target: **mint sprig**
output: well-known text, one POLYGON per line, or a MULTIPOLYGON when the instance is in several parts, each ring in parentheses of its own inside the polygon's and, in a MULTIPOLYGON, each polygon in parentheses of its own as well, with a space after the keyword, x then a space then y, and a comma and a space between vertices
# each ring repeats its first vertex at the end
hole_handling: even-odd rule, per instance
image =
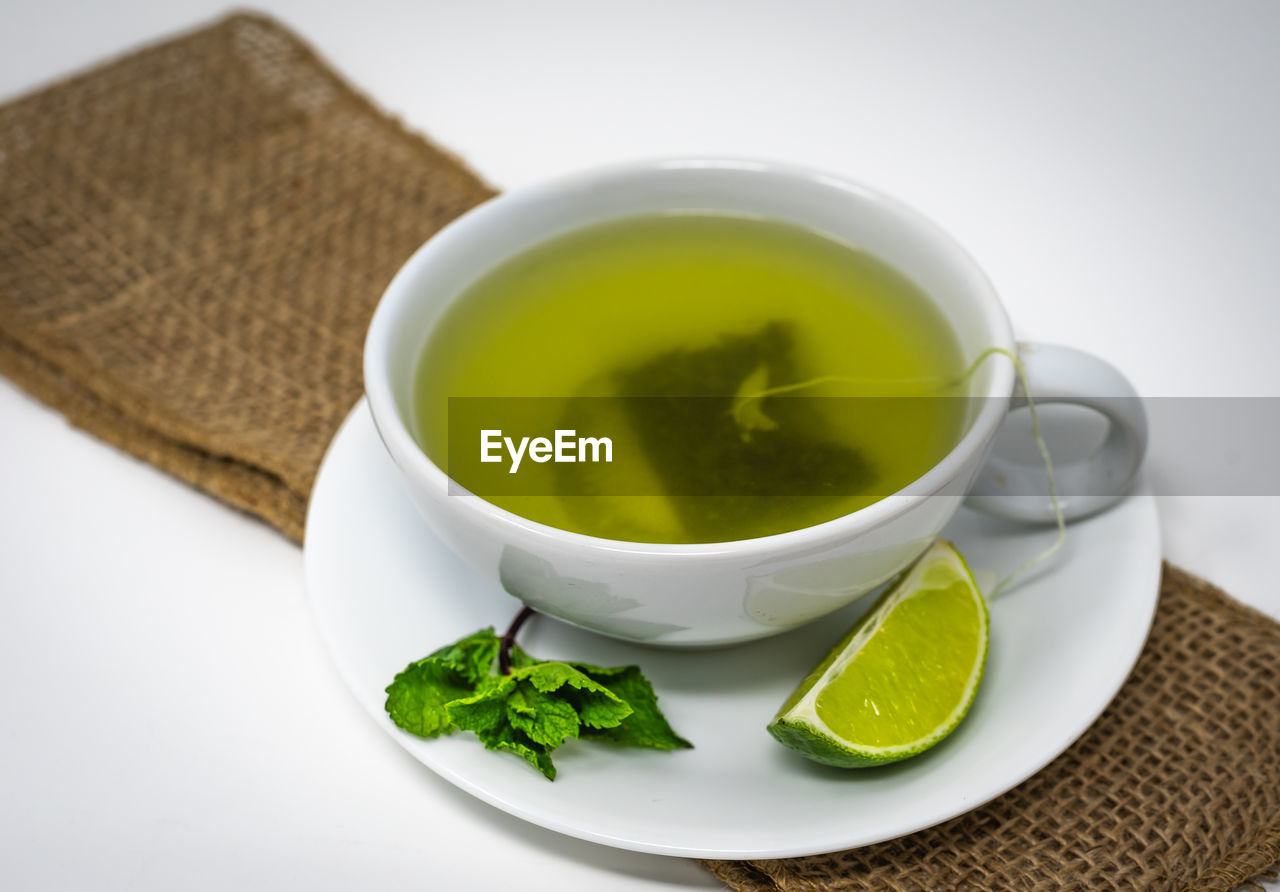
POLYGON ((638 666, 602 667, 581 663, 570 663, 571 666, 605 687, 613 694, 632 708, 631 714, 618 725, 597 728, 591 727, 584 729, 583 736, 623 746, 634 746, 665 750, 692 748, 692 743, 675 733, 657 706, 657 697, 652 685, 644 676, 638 666))
POLYGON ((420 737, 433 738, 460 728, 475 734, 487 748, 519 755, 553 781, 557 773, 550 752, 570 740, 582 738, 620 745, 669 750, 693 746, 674 732, 657 706, 657 696, 638 666, 602 667, 584 663, 537 660, 514 644, 515 633, 532 612, 526 607, 501 639, 490 626, 469 635, 405 667, 387 688, 386 710, 397 727, 420 737))

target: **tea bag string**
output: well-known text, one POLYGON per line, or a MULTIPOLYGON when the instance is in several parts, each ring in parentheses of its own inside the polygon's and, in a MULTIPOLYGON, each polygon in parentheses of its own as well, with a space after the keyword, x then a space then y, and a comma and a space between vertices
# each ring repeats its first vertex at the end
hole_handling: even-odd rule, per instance
MULTIPOLYGON (((935 377, 892 379, 893 384, 918 385, 939 390, 962 383, 974 374, 984 361, 995 355, 1005 356, 1012 362, 1026 399, 1031 423, 1031 434, 1036 443, 1045 467, 1049 494, 1057 530, 1056 538, 1048 548, 1019 565, 997 582, 986 596, 990 601, 1007 591, 1012 584, 1029 572, 1053 557, 1065 544, 1066 526, 1058 495, 1051 457, 1046 443, 1041 433, 1038 415, 1023 363, 1014 352, 1001 347, 991 347, 982 351, 962 374, 944 379, 935 377)), ((858 385, 887 383, 885 379, 861 378, 833 375, 828 375, 790 384, 776 386, 737 395, 731 410, 732 414, 741 421, 752 406, 767 397, 832 383, 840 383, 858 385)))
POLYGON ((1024 562, 1009 573, 998 582, 987 596, 987 600, 992 600, 1006 591, 1012 583, 1054 556, 1064 545, 1066 537, 1065 518, 1059 501, 1052 462, 1046 442, 1041 434, 1038 415, 1031 392, 1024 365, 1019 357, 1013 352, 1003 348, 993 347, 983 352, 971 367, 971 371, 990 355, 1005 355, 1013 364, 1025 396, 1031 422, 1031 434, 1036 443, 1045 467, 1049 495, 1057 529, 1055 540, 1048 548, 1024 562))

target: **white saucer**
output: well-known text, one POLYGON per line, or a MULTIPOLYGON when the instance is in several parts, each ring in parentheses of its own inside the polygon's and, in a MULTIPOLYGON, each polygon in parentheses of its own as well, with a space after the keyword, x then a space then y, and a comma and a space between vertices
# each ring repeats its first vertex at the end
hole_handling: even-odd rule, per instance
MULTIPOLYGON (((1045 571, 991 604, 992 642, 983 685, 968 717, 952 736, 924 755, 884 768, 848 771, 811 764, 773 741, 764 728, 788 693, 864 609, 861 604, 782 636, 728 650, 681 652, 624 644, 538 616, 521 633, 521 643, 536 656, 613 665, 639 663, 653 683, 669 721, 696 749, 670 753, 626 750, 573 740, 554 753, 559 777, 552 783, 514 756, 486 751, 469 733, 425 741, 395 729, 383 710, 384 688, 404 665, 469 632, 491 624, 501 631, 520 608, 517 601, 464 566, 435 538, 407 499, 362 400, 340 429, 321 467, 309 510, 304 554, 313 614, 347 684, 375 720, 419 761, 462 789, 522 819, 569 835, 617 847, 667 855, 727 859, 783 857, 832 851, 894 838, 961 814, 1012 788, 1056 757, 1093 722, 1121 686, 1142 648, 1156 606, 1161 546, 1153 498, 1135 495, 1102 515, 1072 525, 1064 553, 1045 571)), ((1051 542, 1052 530, 1023 528, 962 509, 946 531, 976 570, 1006 571, 1051 542)))

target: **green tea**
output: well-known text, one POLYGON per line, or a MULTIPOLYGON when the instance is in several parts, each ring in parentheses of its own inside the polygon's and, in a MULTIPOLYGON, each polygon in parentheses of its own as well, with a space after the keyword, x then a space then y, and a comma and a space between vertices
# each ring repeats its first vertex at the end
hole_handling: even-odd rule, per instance
POLYGON ((908 485, 940 460, 958 442, 965 419, 964 400, 900 398, 960 395, 963 364, 957 338, 936 306, 907 277, 867 253, 794 225, 747 217, 683 213, 633 217, 590 226, 552 238, 506 261, 472 284, 443 314, 423 348, 413 385, 413 423, 420 446, 462 488, 522 517, 591 536, 651 543, 699 543, 743 539, 803 528, 850 513, 908 485), (607 461, 582 443, 587 438, 611 443, 607 461), (548 449, 532 433, 574 435, 548 449))

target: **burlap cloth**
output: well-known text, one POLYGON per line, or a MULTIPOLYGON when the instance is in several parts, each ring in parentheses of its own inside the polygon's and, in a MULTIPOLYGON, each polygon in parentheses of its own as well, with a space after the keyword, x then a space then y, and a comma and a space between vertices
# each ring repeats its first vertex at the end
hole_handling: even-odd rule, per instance
POLYGON ((236 506, 259 515, 295 540, 301 540, 308 493, 327 442, 362 391, 360 359, 364 329, 382 289, 412 251, 445 223, 493 193, 461 164, 374 109, 287 31, 263 18, 238 16, 40 91, 0 109, 0 369, 82 427, 236 506))
MULTIPOLYGON (((285 29, 259 16, 239 15, 12 102, 0 110, 0 371, 68 416, 73 423, 301 539, 308 493, 324 448, 361 392, 360 351, 367 320, 384 285, 412 250, 447 221, 493 192, 457 161, 371 107, 285 29)), ((834 855, 759 862, 706 862, 706 867, 734 888, 794 890, 1093 889, 1229 890, 1280 862, 1280 626, 1176 568, 1166 567, 1157 621, 1135 673, 1099 722, 1060 759, 1015 790, 970 814, 900 840, 834 855)), ((785 815, 761 814, 761 822, 787 820, 785 815)))

